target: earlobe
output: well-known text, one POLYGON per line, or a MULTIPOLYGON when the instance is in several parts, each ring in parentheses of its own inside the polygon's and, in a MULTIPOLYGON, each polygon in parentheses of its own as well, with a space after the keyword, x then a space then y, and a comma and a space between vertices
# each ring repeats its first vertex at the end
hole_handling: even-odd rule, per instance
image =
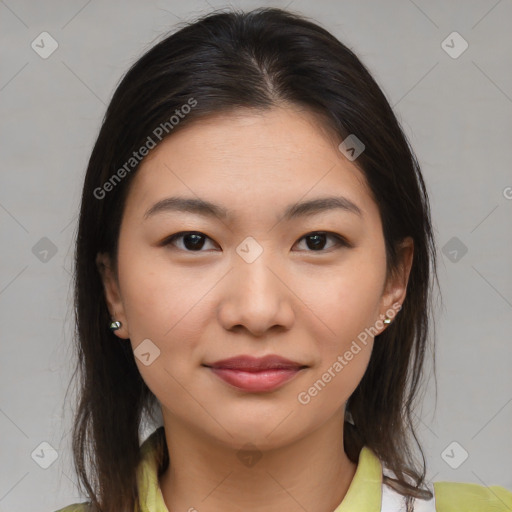
MULTIPOLYGON (((96 259, 96 265, 100 274, 103 283, 105 299, 112 321, 120 322, 121 326, 113 331, 116 336, 125 339, 129 338, 128 327, 124 312, 124 307, 121 298, 118 281, 113 270, 109 255, 105 253, 98 253, 96 259)), ((105 328, 109 328, 111 324, 109 323, 105 328)))
POLYGON ((386 315, 386 310, 392 309, 398 305, 402 305, 405 300, 408 282, 413 261, 414 243, 412 237, 407 237, 401 242, 397 248, 397 257, 398 261, 396 267, 388 278, 383 296, 382 306, 383 310, 382 313, 386 315))

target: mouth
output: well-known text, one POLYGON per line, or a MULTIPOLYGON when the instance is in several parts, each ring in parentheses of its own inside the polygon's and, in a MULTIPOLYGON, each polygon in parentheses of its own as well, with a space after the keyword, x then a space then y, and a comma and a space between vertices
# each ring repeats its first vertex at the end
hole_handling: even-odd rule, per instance
POLYGON ((251 356, 240 356, 215 362, 210 364, 203 364, 203 366, 209 369, 213 374, 232 386, 243 391, 254 392, 268 392, 277 389, 295 377, 308 366, 274 355, 270 355, 260 358, 255 358, 251 356))

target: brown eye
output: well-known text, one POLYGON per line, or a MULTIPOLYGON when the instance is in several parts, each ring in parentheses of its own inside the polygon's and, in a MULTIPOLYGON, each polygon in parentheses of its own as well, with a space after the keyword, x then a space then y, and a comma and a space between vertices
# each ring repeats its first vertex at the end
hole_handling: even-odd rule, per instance
POLYGON ((304 236, 299 240, 306 240, 306 246, 311 250, 307 252, 320 252, 325 251, 326 239, 330 238, 336 242, 331 247, 348 247, 349 245, 347 241, 342 237, 334 233, 324 232, 314 232, 304 236))
POLYGON ((165 240, 162 244, 162 246, 173 245, 177 245, 174 243, 178 240, 182 240, 182 246, 177 248, 189 252, 205 252, 200 250, 204 247, 206 239, 211 240, 207 236, 202 233, 198 232, 181 232, 173 235, 165 240))
MULTIPOLYGON (((306 252, 325 252, 333 248, 352 247, 343 237, 334 233, 326 232, 313 232, 303 236, 300 240, 306 242, 306 252), (328 238, 335 242, 326 248, 328 238)), ((200 232, 187 231, 177 233, 167 238, 162 242, 161 246, 173 246, 180 250, 187 252, 203 252, 206 241, 211 240, 208 236, 200 232), (178 246, 177 241, 181 241, 178 246)))

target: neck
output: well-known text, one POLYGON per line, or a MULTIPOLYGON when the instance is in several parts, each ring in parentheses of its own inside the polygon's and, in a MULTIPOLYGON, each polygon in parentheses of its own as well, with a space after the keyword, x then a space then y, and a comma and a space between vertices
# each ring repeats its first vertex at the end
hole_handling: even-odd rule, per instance
POLYGON ((206 512, 250 510, 254 512, 296 512, 332 512, 343 500, 355 473, 356 465, 349 460, 343 449, 343 414, 337 414, 318 429, 286 445, 262 451, 255 449, 251 454, 229 446, 194 431, 188 426, 164 417, 165 430, 170 462, 169 466, 160 478, 160 487, 169 512, 181 510, 206 512))

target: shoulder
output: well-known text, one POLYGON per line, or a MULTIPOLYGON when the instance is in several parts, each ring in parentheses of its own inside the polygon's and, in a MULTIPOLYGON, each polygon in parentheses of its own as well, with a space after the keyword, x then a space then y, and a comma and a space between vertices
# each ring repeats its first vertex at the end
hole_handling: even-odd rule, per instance
POLYGON ((434 488, 436 507, 436 512, 454 512, 470 510, 472 512, 509 512, 512 508, 512 491, 500 486, 491 486, 487 487, 482 485, 470 483, 446 482, 434 482, 434 488))
MULTIPOLYGON (((163 501, 159 487, 158 478, 158 468, 160 457, 161 445, 165 440, 165 431, 162 425, 153 431, 142 444, 140 448, 141 454, 141 458, 139 466, 137 469, 137 481, 138 491, 145 501, 149 503, 155 503, 157 506, 156 510, 166 510, 163 501)), ((91 508, 91 502, 87 501, 80 503, 73 503, 54 512, 90 512, 91 508)))
POLYGON ((69 505, 63 508, 56 511, 54 512, 88 512, 90 503, 88 502, 84 502, 82 503, 77 503, 69 505))
MULTIPOLYGON (((415 498, 413 502, 415 512, 512 512, 512 491, 504 487, 497 485, 487 486, 474 483, 447 481, 437 481, 432 483, 424 483, 423 487, 429 490, 432 494, 432 498, 428 499, 415 498)), ((382 493, 381 512, 405 512, 406 508, 403 495, 383 482, 382 493)), ((383 465, 383 474, 395 478, 394 473, 383 465)))
MULTIPOLYGON (((446 482, 434 482, 432 486, 428 486, 433 494, 432 499, 424 500, 417 497, 414 501, 414 512, 512 512, 512 491, 500 486, 486 486, 470 483, 446 482)), ((403 496, 387 486, 383 484, 382 495, 382 503, 381 512, 405 512, 406 508, 403 496)))

